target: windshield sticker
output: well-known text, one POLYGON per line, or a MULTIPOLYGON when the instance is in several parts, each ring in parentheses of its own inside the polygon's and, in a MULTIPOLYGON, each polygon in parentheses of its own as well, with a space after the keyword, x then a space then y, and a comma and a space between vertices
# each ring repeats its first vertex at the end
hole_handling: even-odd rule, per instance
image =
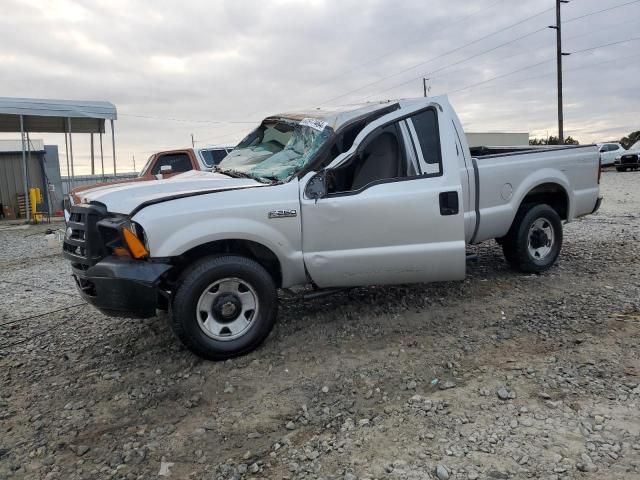
POLYGON ((300 121, 300 125, 309 127, 318 131, 323 131, 328 125, 328 123, 322 120, 313 118, 305 118, 300 121))

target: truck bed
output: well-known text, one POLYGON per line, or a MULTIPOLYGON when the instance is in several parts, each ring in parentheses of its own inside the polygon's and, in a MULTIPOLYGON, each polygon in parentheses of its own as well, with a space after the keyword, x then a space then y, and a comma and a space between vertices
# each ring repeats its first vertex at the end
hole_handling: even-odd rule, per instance
POLYGON ((506 234, 521 202, 528 196, 534 196, 538 201, 541 197, 545 203, 560 205, 562 219, 568 221, 590 213, 594 210, 598 197, 599 152, 595 145, 584 146, 514 147, 479 147, 472 150, 473 178, 469 178, 469 195, 465 217, 465 233, 468 242, 475 243, 494 238, 500 238, 506 234))

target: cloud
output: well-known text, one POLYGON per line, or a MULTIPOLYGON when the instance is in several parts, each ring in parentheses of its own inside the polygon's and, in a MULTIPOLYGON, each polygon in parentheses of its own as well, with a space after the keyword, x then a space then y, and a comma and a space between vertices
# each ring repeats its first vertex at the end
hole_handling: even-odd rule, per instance
MULTIPOLYGON (((250 0, 129 2, 124 0, 76 3, 68 1, 4 0, 0 26, 0 62, 4 96, 94 99, 112 100, 121 114, 116 127, 119 164, 123 170, 130 168, 133 154, 138 166, 152 151, 189 145, 191 132, 202 143, 234 143, 250 129, 252 122, 274 112, 313 107, 339 96, 331 104, 422 95, 422 77, 430 77, 431 95, 448 93, 466 128, 475 131, 529 131, 537 136, 556 133, 555 35, 545 27, 556 22, 552 9, 496 35, 488 35, 553 6, 534 1, 483 0, 476 2, 429 1, 283 0, 265 2, 250 0), (527 37, 486 53, 492 48, 529 33, 527 37)), ((637 41, 565 57, 565 132, 585 142, 616 138, 640 128, 637 116, 640 105, 638 58, 628 59, 637 51, 637 41)), ((565 23, 565 50, 575 51, 636 36, 639 3, 565 23)), ((584 0, 563 5, 563 16, 567 20, 610 6, 596 0, 584 0)), ((88 169, 87 139, 75 138, 81 171, 88 169)))

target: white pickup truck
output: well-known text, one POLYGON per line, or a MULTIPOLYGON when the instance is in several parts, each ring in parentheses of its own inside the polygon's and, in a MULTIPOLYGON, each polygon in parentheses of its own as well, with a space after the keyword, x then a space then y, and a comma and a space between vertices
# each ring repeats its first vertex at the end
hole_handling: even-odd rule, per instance
POLYGON ((319 294, 339 288, 369 285, 458 280, 465 277, 466 245, 495 239, 501 244, 507 261, 522 272, 542 272, 553 265, 562 248, 562 223, 595 212, 599 206, 599 154, 596 146, 536 148, 481 148, 470 152, 460 122, 445 96, 370 104, 339 110, 318 110, 269 116, 235 148, 214 172, 190 172, 165 180, 124 184, 86 193, 83 203, 73 206, 63 248, 83 298, 107 314, 143 318, 155 315, 157 309, 167 310, 175 333, 193 353, 211 359, 221 359, 250 352, 267 337, 277 316, 277 289, 309 284, 319 294))

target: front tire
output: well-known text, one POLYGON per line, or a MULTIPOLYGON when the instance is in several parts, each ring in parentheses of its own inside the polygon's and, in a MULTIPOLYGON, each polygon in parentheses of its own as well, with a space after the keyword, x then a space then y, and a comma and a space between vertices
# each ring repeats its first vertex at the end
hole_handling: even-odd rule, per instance
POLYGON ((502 246, 506 260, 513 268, 526 273, 538 273, 548 270, 555 262, 561 251, 563 236, 561 219, 553 208, 545 204, 525 205, 521 206, 508 233, 504 238, 502 246))
POLYGON ((277 296, 276 287, 271 276, 260 264, 248 258, 235 255, 223 255, 206 257, 196 262, 185 270, 179 279, 176 293, 171 304, 170 320, 173 331, 188 349, 200 357, 212 360, 222 360, 245 354, 257 348, 269 334, 275 322, 277 311, 277 296))

